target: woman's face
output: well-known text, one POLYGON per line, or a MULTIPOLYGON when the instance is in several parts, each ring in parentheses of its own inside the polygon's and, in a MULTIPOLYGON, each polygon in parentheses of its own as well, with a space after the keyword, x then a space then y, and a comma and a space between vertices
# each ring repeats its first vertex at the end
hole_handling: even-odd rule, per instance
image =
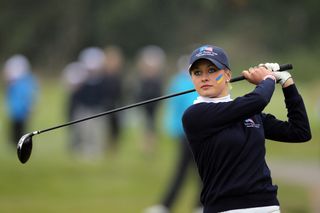
POLYGON ((200 96, 212 98, 217 98, 225 96, 229 94, 229 90, 226 82, 230 80, 231 74, 229 70, 219 70, 211 61, 204 59, 200 59, 193 64, 190 70, 192 80, 196 90, 200 96))

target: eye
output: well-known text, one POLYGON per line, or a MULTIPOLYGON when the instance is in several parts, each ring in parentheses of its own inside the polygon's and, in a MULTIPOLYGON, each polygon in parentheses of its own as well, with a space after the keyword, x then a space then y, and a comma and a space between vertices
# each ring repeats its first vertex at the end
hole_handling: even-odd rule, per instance
POLYGON ((195 76, 199 76, 203 73, 199 70, 194 70, 193 73, 195 76))
POLYGON ((210 67, 208 73, 213 73, 218 71, 220 70, 213 68, 215 67, 210 67))

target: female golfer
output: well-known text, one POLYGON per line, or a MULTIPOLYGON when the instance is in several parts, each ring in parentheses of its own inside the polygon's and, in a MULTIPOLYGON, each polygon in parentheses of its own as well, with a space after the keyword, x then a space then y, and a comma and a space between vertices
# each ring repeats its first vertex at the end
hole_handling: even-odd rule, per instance
POLYGON ((189 71, 196 90, 199 96, 185 112, 182 119, 185 132, 195 159, 203 185, 201 196, 201 201, 204 207, 204 213, 230 212, 257 212, 261 213, 280 212, 279 202, 277 198, 277 186, 272 184, 270 172, 265 160, 265 139, 286 142, 304 142, 311 139, 310 128, 304 104, 291 76, 288 72, 275 72, 277 64, 267 64, 245 70, 242 73, 246 80, 257 86, 253 91, 241 97, 231 99, 228 82, 231 78, 231 73, 227 55, 222 48, 206 45, 195 50, 191 55, 189 71), (288 113, 288 121, 280 121, 270 114, 261 113, 270 100, 274 91, 276 82, 281 84, 288 113))

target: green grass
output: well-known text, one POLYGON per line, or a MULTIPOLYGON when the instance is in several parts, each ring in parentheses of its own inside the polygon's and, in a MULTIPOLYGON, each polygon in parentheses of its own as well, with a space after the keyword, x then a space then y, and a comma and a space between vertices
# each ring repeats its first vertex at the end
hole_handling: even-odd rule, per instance
MULTIPOLYGON (((141 212, 146 207, 158 202, 167 185, 169 179, 174 168, 177 150, 176 144, 162 132, 160 133, 156 151, 149 156, 141 151, 141 129, 133 125, 128 125, 123 129, 120 148, 117 153, 108 153, 102 158, 95 161, 88 161, 74 157, 67 151, 67 128, 65 128, 34 137, 34 144, 33 153, 28 163, 24 165, 19 163, 14 149, 8 145, 8 130, 4 108, 2 106, 0 113, 1 117, 0 144, 0 160, 1 164, 0 181, 0 212, 21 212, 30 213, 39 212, 43 213, 60 212, 114 212, 118 213, 141 212)), ((29 131, 42 129, 65 122, 64 113, 65 94, 62 87, 54 80, 42 79, 40 98, 30 124, 29 131)), ((269 143, 268 148, 268 158, 295 159, 306 161, 316 161, 319 156, 319 133, 314 131, 320 127, 314 110, 316 94, 309 91, 315 90, 316 85, 302 85, 301 91, 306 100, 306 104, 311 116, 314 137, 311 143, 295 145, 289 144, 269 143)), ((287 185, 284 181, 276 180, 279 187, 279 197, 281 201, 283 212, 310 212, 309 202, 307 196, 308 192, 304 186, 287 185)), ((175 213, 190 213, 194 203, 197 186, 194 175, 189 175, 174 208, 175 213)), ((277 92, 272 102, 267 109, 280 116, 284 116, 283 112, 277 109, 282 102, 281 93, 277 92)), ((234 86, 234 97, 250 89, 245 87, 246 83, 240 83, 234 86)))

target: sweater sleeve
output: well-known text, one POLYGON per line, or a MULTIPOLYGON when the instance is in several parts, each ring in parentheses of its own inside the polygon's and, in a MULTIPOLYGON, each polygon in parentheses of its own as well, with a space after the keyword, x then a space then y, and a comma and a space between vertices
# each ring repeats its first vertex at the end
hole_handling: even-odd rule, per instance
POLYGON ((262 81, 252 92, 245 95, 237 98, 233 101, 229 102, 217 103, 202 103, 196 104, 190 107, 185 113, 183 117, 183 124, 186 131, 190 131, 201 134, 206 134, 203 130, 207 130, 211 133, 215 131, 220 131, 220 129, 239 120, 248 118, 256 114, 260 114, 269 102, 271 98, 274 91, 275 84, 274 80, 268 78, 268 79, 262 81))
POLYGON ((305 142, 311 139, 311 132, 308 118, 304 103, 302 98, 297 89, 295 84, 283 89, 287 111, 288 121, 283 121, 279 120, 274 116, 270 114, 262 114, 263 126, 264 124, 265 137, 272 140, 286 142, 305 142))

